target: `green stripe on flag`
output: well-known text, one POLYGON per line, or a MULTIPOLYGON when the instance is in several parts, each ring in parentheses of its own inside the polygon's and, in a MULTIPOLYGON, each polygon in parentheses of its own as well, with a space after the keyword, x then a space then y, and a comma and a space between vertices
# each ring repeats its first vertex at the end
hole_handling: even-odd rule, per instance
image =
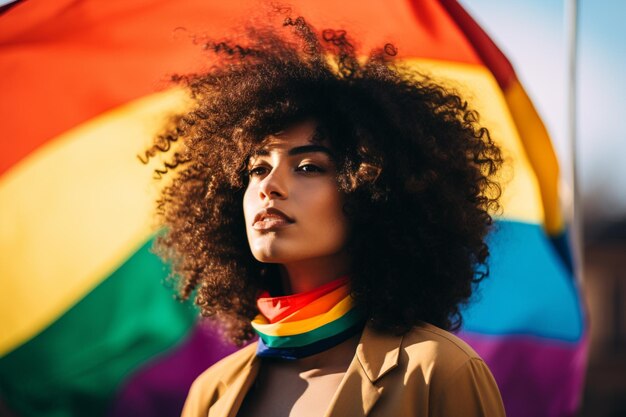
POLYGON ((149 251, 153 241, 149 241, 117 270, 43 332, 0 359, 0 398, 13 411, 24 417, 35 416, 55 417, 104 415, 109 401, 122 381, 148 360, 172 347, 184 337, 194 323, 197 312, 190 304, 182 304, 174 299, 172 290, 162 283, 168 272, 160 259, 149 251))

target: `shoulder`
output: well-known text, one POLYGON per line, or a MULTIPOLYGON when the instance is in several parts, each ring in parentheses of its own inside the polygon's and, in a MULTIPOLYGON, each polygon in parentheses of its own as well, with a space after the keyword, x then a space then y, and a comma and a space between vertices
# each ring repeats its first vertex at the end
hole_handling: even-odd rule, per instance
POLYGON ((466 343, 458 337, 433 325, 425 323, 415 327, 403 336, 402 351, 405 356, 407 374, 418 374, 418 380, 426 382, 429 388, 429 399, 432 415, 451 416, 455 415, 478 416, 504 416, 505 414, 497 384, 488 367, 479 355, 466 343))
POLYGON ((460 416, 469 417, 501 417, 505 415, 500 395, 495 381, 487 366, 475 351, 466 343, 456 336, 431 324, 421 323, 402 335, 391 335, 366 328, 357 352, 363 371, 371 381, 384 387, 388 397, 387 408, 379 415, 404 415, 440 417, 460 416))
POLYGON ((229 384, 234 376, 246 366, 255 354, 257 343, 251 343, 251 344, 228 356, 227 356, 214 364, 197 377, 192 386, 192 391, 195 386, 200 386, 206 388, 209 384, 214 384, 218 381, 229 384))
POLYGON ((205 416, 208 410, 224 393, 228 387, 244 370, 255 356, 255 352, 257 343, 253 343, 224 358, 213 365, 197 377, 191 386, 183 408, 182 417, 190 417, 205 416))
POLYGON ((465 342, 458 337, 451 333, 428 323, 423 323, 411 329, 403 337, 401 347, 405 369, 409 373, 417 372, 430 383, 432 387, 443 387, 450 381, 457 378, 464 373, 476 373, 491 378, 488 368, 480 356, 465 342))
POLYGON ((422 323, 414 327, 403 336, 402 345, 403 349, 410 357, 417 355, 426 360, 435 360, 439 358, 444 358, 446 362, 451 365, 465 362, 472 359, 476 359, 481 360, 480 356, 465 342, 458 337, 451 333, 428 323, 422 323))
POLYGON ((427 382, 437 380, 441 381, 449 378, 460 368, 472 362, 484 364, 476 352, 466 343, 456 336, 431 324, 423 322, 401 335, 394 335, 378 331, 372 328, 366 327, 357 350, 357 355, 370 379, 376 380, 393 369, 399 370, 410 378, 413 373, 415 379, 427 382))

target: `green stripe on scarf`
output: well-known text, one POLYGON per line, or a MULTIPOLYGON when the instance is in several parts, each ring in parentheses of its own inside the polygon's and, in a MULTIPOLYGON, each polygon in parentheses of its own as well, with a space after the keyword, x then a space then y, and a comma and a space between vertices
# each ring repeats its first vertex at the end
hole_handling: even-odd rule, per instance
POLYGON ((305 333, 289 336, 270 336, 257 331, 264 342, 266 346, 274 348, 300 347, 329 337, 342 332, 354 325, 358 322, 362 320, 362 313, 357 309, 353 308, 341 317, 320 327, 305 333))

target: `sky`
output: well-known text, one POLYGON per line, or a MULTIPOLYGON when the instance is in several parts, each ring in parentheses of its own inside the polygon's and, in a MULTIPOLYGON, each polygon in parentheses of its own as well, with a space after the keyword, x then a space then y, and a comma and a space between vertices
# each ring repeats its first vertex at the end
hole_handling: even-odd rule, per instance
MULTIPOLYGON (((622 80, 626 71, 626 48, 623 41, 626 37, 626 0, 578 0, 577 87, 577 136, 576 157, 579 191, 585 203, 586 214, 607 218, 626 217, 626 129, 622 128, 622 123, 626 118, 626 83, 622 80)), ((554 146, 560 160, 566 182, 565 197, 571 189, 572 151, 568 126, 568 75, 567 71, 568 43, 566 17, 568 0, 459 0, 490 35, 512 62, 520 79, 533 100, 553 139, 554 146)))

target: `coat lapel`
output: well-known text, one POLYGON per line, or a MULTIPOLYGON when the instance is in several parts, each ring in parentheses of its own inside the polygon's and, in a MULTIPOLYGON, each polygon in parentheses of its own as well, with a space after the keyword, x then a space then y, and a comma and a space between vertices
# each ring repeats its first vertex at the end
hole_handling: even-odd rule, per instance
POLYGON ((251 349, 251 357, 245 363, 241 371, 233 374, 230 378, 226 378, 220 381, 225 393, 210 407, 208 417, 235 417, 250 387, 256 378, 260 368, 260 362, 256 356, 256 349, 251 349))
POLYGON ((375 384, 380 378, 397 367, 401 344, 403 336, 392 336, 379 333, 366 326, 359 342, 355 356, 350 364, 325 416, 325 417, 356 416, 367 416, 383 392, 382 386, 375 384))

